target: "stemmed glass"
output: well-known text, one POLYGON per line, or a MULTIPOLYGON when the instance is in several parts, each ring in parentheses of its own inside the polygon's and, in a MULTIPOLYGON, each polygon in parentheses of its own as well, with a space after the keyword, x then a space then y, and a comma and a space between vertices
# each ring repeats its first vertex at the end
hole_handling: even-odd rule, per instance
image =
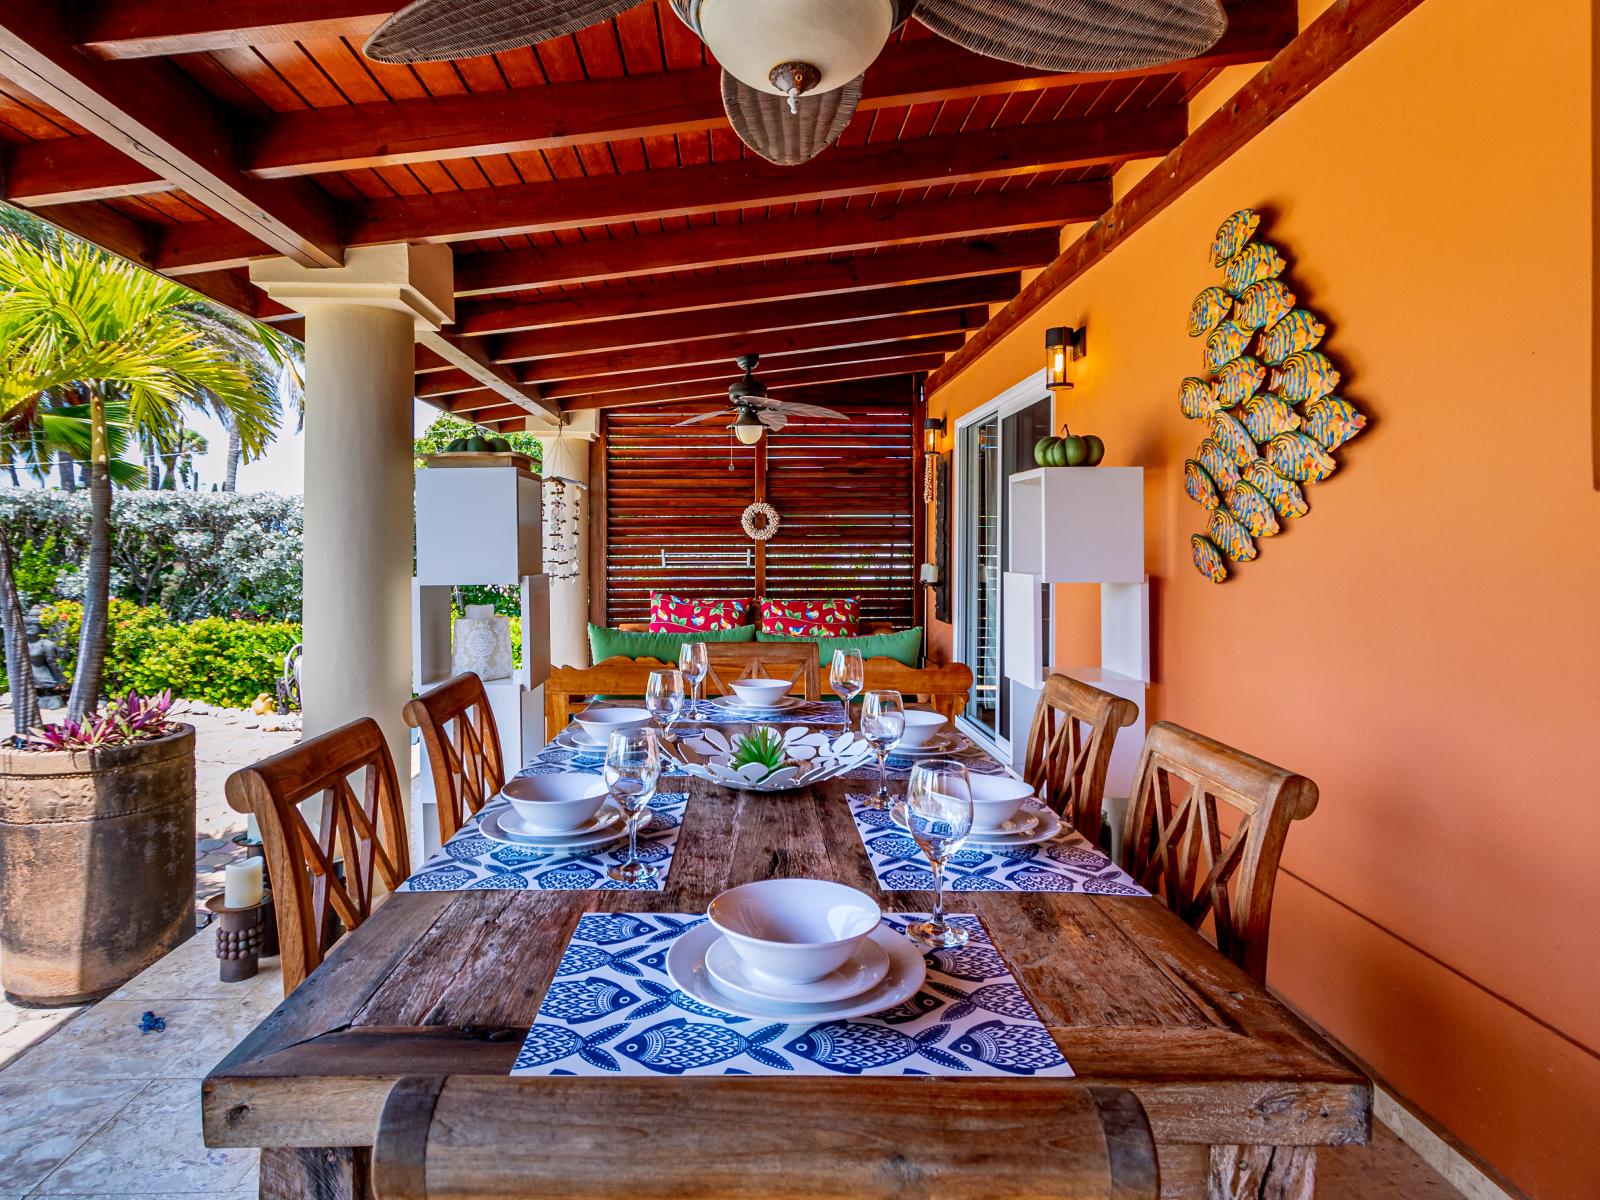
POLYGON ((960 763, 949 760, 929 760, 914 765, 909 779, 905 805, 906 824, 911 835, 930 860, 935 881, 935 905, 931 919, 911 924, 906 931, 913 939, 934 947, 956 947, 966 944, 969 935, 967 930, 949 925, 945 919, 942 894, 945 865, 964 843, 971 832, 973 820, 973 807, 968 772, 960 763))
POLYGON ((890 808, 891 800, 887 785, 886 760, 889 749, 900 739, 904 732, 904 708, 901 694, 893 689, 867 692, 863 698, 860 731, 877 753, 879 772, 879 786, 876 795, 865 803, 868 808, 883 810, 890 808))
POLYGON ((864 664, 860 650, 834 650, 830 672, 830 682, 833 692, 843 700, 847 718, 847 729, 850 725, 850 706, 853 698, 864 689, 864 664))
POLYGON ((672 737, 672 724, 682 715, 687 703, 684 687, 684 677, 680 670, 671 668, 652 671, 648 677, 645 701, 646 708, 661 725, 668 738, 672 737))
POLYGON ((702 642, 685 642, 680 646, 679 667, 683 677, 691 686, 691 702, 697 702, 703 699, 703 683, 709 671, 709 663, 706 644, 702 642))
POLYGON ((654 796, 660 769, 660 759, 655 730, 646 728, 613 731, 610 736, 603 771, 603 777, 611 797, 623 812, 629 828, 628 860, 607 870, 608 878, 624 884, 653 883, 658 873, 655 867, 640 862, 637 857, 637 834, 649 802, 654 796))

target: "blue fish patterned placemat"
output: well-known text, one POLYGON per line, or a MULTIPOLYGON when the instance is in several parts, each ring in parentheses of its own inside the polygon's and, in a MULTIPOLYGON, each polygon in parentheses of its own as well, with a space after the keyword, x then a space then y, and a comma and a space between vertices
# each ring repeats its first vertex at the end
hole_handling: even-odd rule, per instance
MULTIPOLYGON (((670 943, 706 920, 699 914, 588 914, 581 917, 512 1071, 512 1075, 873 1075, 1072 1076, 1072 1071, 975 915, 951 916, 972 934, 966 947, 927 953, 928 976, 915 997, 883 1013, 842 1021, 791 1024, 767 1022, 720 1013, 676 989, 664 971, 670 943)), ((884 914, 887 925, 900 931, 923 914, 884 914)))
POLYGON ((607 868, 625 861, 627 845, 625 838, 596 849, 575 853, 543 851, 490 839, 480 832, 481 819, 492 811, 507 809, 508 801, 493 801, 467 822, 427 863, 396 890, 403 892, 485 890, 632 890, 661 891, 669 872, 688 796, 681 792, 659 792, 651 802, 651 814, 638 836, 638 859, 658 867, 657 880, 648 884, 622 884, 606 877, 607 868))
MULTIPOLYGON (((946 866, 945 885, 948 891, 1072 892, 1143 897, 1150 894, 1065 822, 1061 832, 1047 842, 1001 849, 968 845, 957 852, 946 866)), ((927 858, 908 832, 894 822, 890 812, 866 807, 870 793, 848 793, 847 800, 880 886, 888 890, 933 890, 934 881, 927 858)), ((1042 812, 1045 806, 1032 799, 1023 807, 1042 812)))

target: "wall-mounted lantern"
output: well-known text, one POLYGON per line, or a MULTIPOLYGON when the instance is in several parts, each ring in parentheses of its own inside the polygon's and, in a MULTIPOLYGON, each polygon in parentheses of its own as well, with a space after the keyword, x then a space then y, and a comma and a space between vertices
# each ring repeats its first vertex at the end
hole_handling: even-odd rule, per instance
POLYGON ((1086 327, 1053 327, 1046 331, 1045 345, 1046 351, 1045 371, 1047 387, 1053 390, 1069 389, 1074 386, 1072 364, 1084 357, 1086 345, 1086 327))

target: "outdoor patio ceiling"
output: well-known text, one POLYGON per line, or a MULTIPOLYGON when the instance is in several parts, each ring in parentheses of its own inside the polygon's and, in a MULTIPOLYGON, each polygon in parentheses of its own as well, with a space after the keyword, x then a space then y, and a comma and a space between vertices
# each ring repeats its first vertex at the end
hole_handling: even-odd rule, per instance
POLYGON ((800 387, 929 372, 1057 252, 1060 226, 1097 219, 1111 204, 1110 176, 1122 162, 1167 154, 1187 133, 1186 100, 1226 65, 1266 61, 1296 35, 1295 0, 1231 0, 1229 32, 1206 56, 1151 70, 1110 75, 1054 76, 967 53, 910 21, 867 74, 860 111, 837 145, 803 167, 776 167, 745 151, 725 121, 716 83, 718 69, 663 0, 566 38, 491 57, 403 68, 367 61, 358 48, 394 0, 207 0, 88 0, 76 5, 0 0, 0 134, 5 199, 247 313, 297 329, 300 320, 249 283, 248 262, 282 254, 312 267, 340 264, 346 248, 404 241, 452 244, 458 320, 417 348, 417 393, 454 413, 519 429, 527 415, 722 395, 738 352, 757 351, 772 385, 800 387))

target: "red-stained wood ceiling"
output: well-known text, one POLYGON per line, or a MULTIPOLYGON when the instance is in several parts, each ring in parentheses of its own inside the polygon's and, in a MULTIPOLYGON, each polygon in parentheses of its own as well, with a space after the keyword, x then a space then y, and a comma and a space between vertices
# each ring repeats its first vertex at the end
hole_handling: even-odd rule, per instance
POLYGON ((249 260, 283 253, 314 266, 338 264, 346 247, 405 240, 447 242, 455 248, 458 323, 418 352, 418 395, 476 420, 518 426, 524 414, 717 397, 735 374, 734 354, 758 351, 773 387, 888 379, 930 371, 1021 284, 1020 272, 1052 261, 1062 225, 1096 219, 1111 205, 1110 175, 1123 161, 1164 155, 1186 136, 1188 98, 1226 65, 1267 60, 1296 35, 1295 0, 1230 0, 1228 33, 1205 57, 1118 75, 1051 75, 972 55, 909 21, 868 72, 861 108, 837 145, 803 167, 777 168, 744 149, 722 116, 715 63, 663 0, 648 0, 610 22, 529 49, 452 63, 398 67, 367 61, 358 48, 395 0, 82 0, 77 5, 0 0, 0 139, 5 199, 247 313, 297 329, 297 320, 248 283, 249 260))

